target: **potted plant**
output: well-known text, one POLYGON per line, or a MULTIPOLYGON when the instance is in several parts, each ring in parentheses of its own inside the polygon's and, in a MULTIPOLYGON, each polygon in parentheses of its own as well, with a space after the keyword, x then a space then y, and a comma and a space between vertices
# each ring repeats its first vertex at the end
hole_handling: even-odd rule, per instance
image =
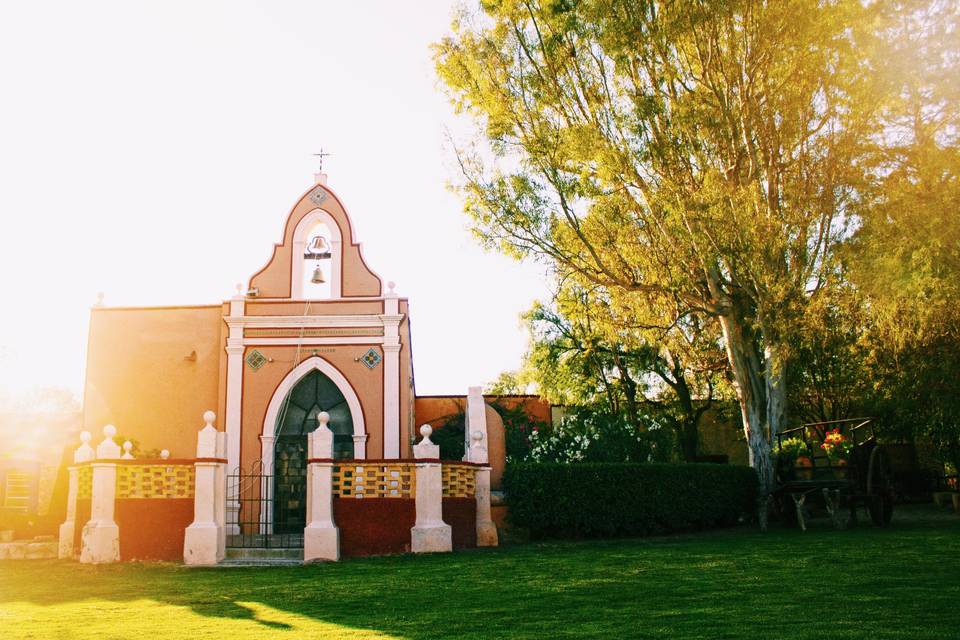
POLYGON ((840 432, 839 428, 826 433, 823 443, 821 444, 821 448, 826 455, 835 478, 847 478, 847 464, 852 448, 852 444, 849 439, 840 432))
POLYGON ((777 468, 780 473, 786 477, 791 477, 802 480, 809 480, 812 476, 812 463, 809 448, 806 442, 800 438, 794 437, 781 440, 778 444, 775 451, 777 468))

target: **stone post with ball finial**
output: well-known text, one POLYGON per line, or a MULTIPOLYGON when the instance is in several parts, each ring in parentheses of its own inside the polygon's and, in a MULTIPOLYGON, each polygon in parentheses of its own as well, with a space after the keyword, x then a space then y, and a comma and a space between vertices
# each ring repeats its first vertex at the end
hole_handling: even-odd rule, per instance
POLYGON ((96 460, 91 463, 92 475, 91 518, 82 529, 80 562, 94 564, 115 562, 120 560, 119 535, 119 528, 114 520, 117 468, 116 460, 120 458, 121 447, 113 440, 117 429, 112 425, 106 425, 103 429, 104 439, 96 448, 96 460))
POLYGON ((447 552, 452 551, 452 528, 442 520, 442 472, 439 447, 429 439, 433 431, 429 424, 421 425, 420 432, 423 437, 420 443, 414 446, 414 455, 417 460, 416 467, 416 520, 411 532, 411 549, 414 553, 447 552))
POLYGON ((218 499, 222 499, 222 493, 218 488, 218 482, 223 475, 218 472, 223 464, 219 459, 222 447, 222 438, 214 425, 216 414, 212 411, 206 411, 203 415, 204 425, 198 433, 195 467, 194 520, 185 530, 184 539, 184 562, 188 565, 215 565, 222 559, 221 548, 223 525, 217 505, 218 499))
POLYGON ((333 561, 339 560, 339 531, 334 522, 333 515, 333 450, 334 434, 328 427, 330 416, 325 412, 319 412, 317 416, 318 428, 308 435, 307 511, 307 524, 304 531, 304 561, 328 560, 333 561))
POLYGON ((67 509, 65 521, 61 525, 59 529, 58 558, 63 559, 75 557, 76 553, 74 542, 76 527, 76 511, 79 488, 79 469, 76 465, 91 461, 94 457, 94 449, 90 446, 91 434, 87 430, 80 433, 81 444, 75 451, 73 461, 75 465, 68 468, 68 486, 67 509))

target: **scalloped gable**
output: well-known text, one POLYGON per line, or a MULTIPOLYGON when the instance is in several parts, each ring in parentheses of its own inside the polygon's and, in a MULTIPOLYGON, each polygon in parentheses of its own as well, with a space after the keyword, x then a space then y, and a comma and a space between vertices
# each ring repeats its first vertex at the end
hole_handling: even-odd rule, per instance
POLYGON ((259 298, 291 298, 293 289, 293 259, 303 260, 302 256, 293 256, 294 235, 298 225, 304 218, 319 209, 328 213, 339 229, 342 240, 342 265, 340 269, 341 287, 341 297, 382 297, 382 279, 368 267, 363 257, 361 245, 355 240, 350 219, 341 201, 331 189, 323 184, 317 184, 305 193, 294 206, 287 218, 282 243, 274 245, 273 255, 266 265, 250 278, 249 287, 259 289, 259 298))

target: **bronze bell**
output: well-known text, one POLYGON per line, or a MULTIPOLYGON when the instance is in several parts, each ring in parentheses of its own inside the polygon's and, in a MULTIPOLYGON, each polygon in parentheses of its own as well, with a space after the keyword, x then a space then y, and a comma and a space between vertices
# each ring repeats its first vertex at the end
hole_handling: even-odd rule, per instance
POLYGON ((323 272, 322 268, 319 266, 317 266, 314 271, 311 280, 312 283, 317 284, 321 284, 326 282, 323 272))

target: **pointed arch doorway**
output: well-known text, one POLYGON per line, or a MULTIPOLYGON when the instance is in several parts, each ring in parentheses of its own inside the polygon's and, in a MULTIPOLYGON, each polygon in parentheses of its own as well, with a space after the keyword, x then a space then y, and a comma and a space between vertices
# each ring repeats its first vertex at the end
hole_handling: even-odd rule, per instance
POLYGON ((289 371, 276 388, 267 408, 262 425, 260 467, 264 470, 260 487, 261 507, 249 511, 260 514, 260 524, 257 528, 260 534, 272 534, 283 546, 301 546, 306 507, 306 438, 317 426, 316 415, 323 410, 331 415, 329 426, 335 433, 335 457, 365 459, 367 437, 364 414, 358 395, 343 373, 331 363, 318 355, 313 355, 289 371), (279 534, 289 530, 290 534, 279 534))
POLYGON ((354 457, 354 429, 352 412, 345 396, 335 383, 318 369, 314 369, 301 378, 289 392, 277 417, 274 446, 273 532, 280 535, 302 533, 306 523, 306 499, 307 436, 318 427, 318 413, 327 412, 330 417, 328 427, 334 434, 334 457, 338 459, 349 459, 354 457))

